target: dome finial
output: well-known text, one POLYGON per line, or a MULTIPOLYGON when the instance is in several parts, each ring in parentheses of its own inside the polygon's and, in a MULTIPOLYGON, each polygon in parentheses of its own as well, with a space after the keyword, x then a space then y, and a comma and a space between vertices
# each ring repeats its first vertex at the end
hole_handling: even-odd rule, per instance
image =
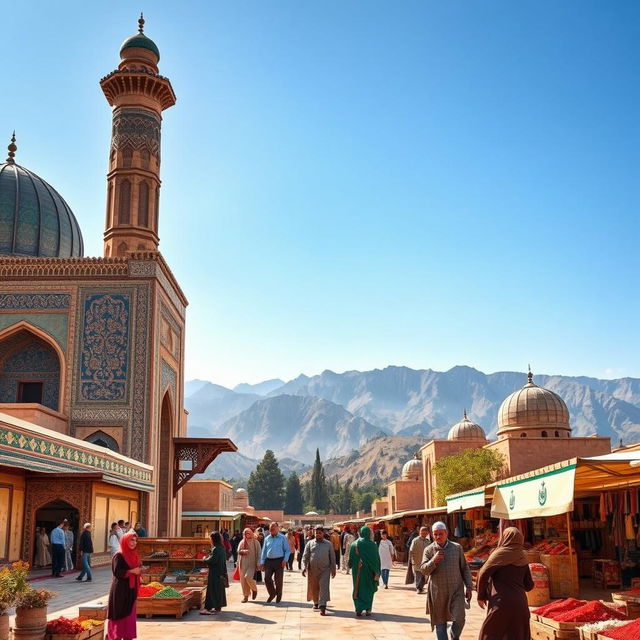
POLYGON ((6 162, 10 164, 15 164, 15 153, 17 150, 17 145, 15 144, 16 140, 15 133, 15 129, 12 135, 10 144, 8 146, 8 150, 9 152, 7 157, 6 162))
POLYGON ((466 407, 463 412, 463 416, 465 420, 469 419, 467 417, 466 407))
POLYGON ((532 373, 530 363, 528 366, 528 376, 527 374, 529 384, 533 384, 533 375, 532 373))
POLYGON ((140 17, 138 20, 138 30, 140 34, 144 34, 144 27, 145 21, 143 16, 143 12, 141 12, 140 17))

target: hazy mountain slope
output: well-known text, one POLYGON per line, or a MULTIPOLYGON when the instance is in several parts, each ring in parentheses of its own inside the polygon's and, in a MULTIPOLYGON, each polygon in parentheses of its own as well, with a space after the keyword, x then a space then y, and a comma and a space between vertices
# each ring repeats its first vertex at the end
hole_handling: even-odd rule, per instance
POLYGON ((251 393, 265 396, 285 385, 283 380, 277 378, 268 380, 255 384, 242 383, 237 385, 232 390, 237 393, 251 393))
MULTIPOLYGON (((219 455, 203 474, 195 476, 198 478, 224 478, 228 479, 241 480, 245 486, 250 473, 255 469, 260 460, 251 458, 244 455, 240 451, 233 453, 224 453, 219 455)), ((289 458, 283 458, 278 460, 281 471, 285 476, 289 476, 292 471, 301 474, 307 471, 310 467, 296 460, 289 458)))
POLYGON ((285 395, 258 400, 243 412, 227 421, 219 428, 219 432, 232 439, 244 454, 254 458, 261 458, 266 449, 272 449, 279 458, 288 457, 308 463, 312 462, 318 447, 323 458, 339 456, 357 448, 373 437, 380 435, 380 430, 361 418, 354 417, 342 407, 319 398, 285 395))
MULTIPOLYGON (((341 484, 351 481, 356 485, 370 484, 375 481, 387 482, 400 476, 403 466, 424 443, 424 439, 413 437, 385 436, 371 440, 358 449, 344 456, 323 461, 324 470, 327 477, 337 476, 341 484)), ((311 470, 301 476, 302 481, 310 479, 311 470)))
POLYGON ((218 428, 226 420, 238 414, 250 406, 262 397, 256 394, 240 394, 219 385, 208 382, 188 397, 185 397, 185 408, 189 411, 188 424, 188 431, 191 436, 195 428, 199 429, 200 436, 204 432, 209 437, 215 437, 219 435, 218 428))

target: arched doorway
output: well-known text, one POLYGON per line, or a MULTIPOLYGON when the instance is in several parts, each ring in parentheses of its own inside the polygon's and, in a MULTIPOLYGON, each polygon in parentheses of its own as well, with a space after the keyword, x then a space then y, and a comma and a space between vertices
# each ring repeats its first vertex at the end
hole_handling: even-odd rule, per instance
MULTIPOLYGON (((53 529, 66 519, 74 535, 74 543, 72 553, 72 559, 75 566, 76 554, 80 523, 79 510, 72 505, 61 499, 50 501, 36 511, 35 518, 35 523, 36 531, 43 526, 49 536, 53 529)), ((35 546, 32 561, 35 561, 35 546)))
POLYGON ((160 445, 157 469, 169 471, 168 473, 158 474, 158 535, 162 537, 168 535, 170 511, 170 503, 172 496, 173 475, 170 470, 174 468, 171 459, 172 452, 173 418, 172 405, 169 392, 167 391, 164 396, 162 401, 160 419, 160 428, 159 437, 160 445))
POLYGON ((0 403, 36 403, 58 411, 60 406, 61 386, 61 362, 58 353, 51 343, 44 339, 24 325, 8 333, 0 341, 0 403))

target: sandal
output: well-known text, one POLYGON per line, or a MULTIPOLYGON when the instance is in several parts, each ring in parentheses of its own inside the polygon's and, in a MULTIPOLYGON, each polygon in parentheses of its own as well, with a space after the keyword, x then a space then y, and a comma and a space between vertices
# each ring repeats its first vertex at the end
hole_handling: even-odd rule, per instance
POLYGON ((203 609, 199 611, 200 615, 213 615, 213 612, 209 610, 205 609, 203 609))

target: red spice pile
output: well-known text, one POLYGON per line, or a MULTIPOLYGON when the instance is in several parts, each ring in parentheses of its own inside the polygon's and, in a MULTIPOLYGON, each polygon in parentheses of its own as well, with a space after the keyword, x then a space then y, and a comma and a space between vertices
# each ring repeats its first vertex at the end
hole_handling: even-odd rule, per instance
POLYGON ((145 597, 152 597, 160 590, 157 588, 143 585, 139 587, 138 593, 138 597, 144 598, 145 597))
POLYGON ((611 629, 605 630, 600 632, 601 636, 618 640, 640 640, 640 618, 625 625, 611 629))
POLYGON ((622 620, 626 619, 626 616, 613 609, 606 606, 596 599, 587 603, 577 608, 559 613, 554 611, 551 617, 557 621, 562 622, 596 622, 615 619, 622 620))
POLYGON ((586 601, 576 599, 571 597, 563 600, 557 600, 534 610, 532 613, 547 617, 553 617, 549 615, 550 613, 568 611, 576 608, 586 603, 586 601))

